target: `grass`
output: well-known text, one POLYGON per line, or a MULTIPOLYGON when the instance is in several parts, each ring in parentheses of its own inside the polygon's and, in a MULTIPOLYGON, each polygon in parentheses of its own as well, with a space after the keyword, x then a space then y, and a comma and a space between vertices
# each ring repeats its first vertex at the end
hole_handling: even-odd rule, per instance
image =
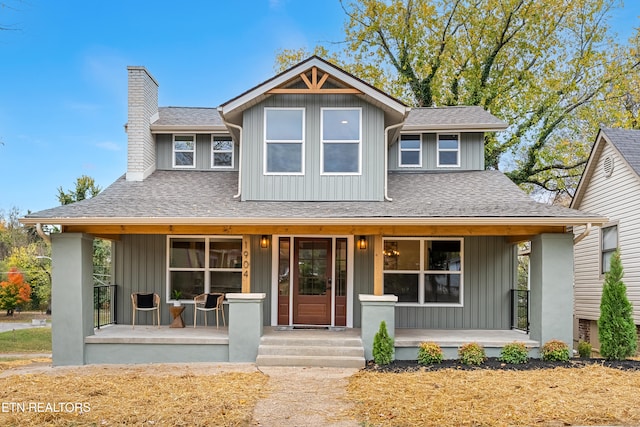
POLYGON ((37 328, 21 329, 0 333, 0 352, 5 353, 40 353, 52 351, 51 334, 51 328, 47 327, 35 327, 37 328))
POLYGON ((52 316, 47 315, 43 312, 35 311, 30 311, 14 312, 13 316, 6 316, 6 310, 0 310, 0 323, 8 322, 9 323, 31 323, 32 319, 46 319, 49 323, 52 316))

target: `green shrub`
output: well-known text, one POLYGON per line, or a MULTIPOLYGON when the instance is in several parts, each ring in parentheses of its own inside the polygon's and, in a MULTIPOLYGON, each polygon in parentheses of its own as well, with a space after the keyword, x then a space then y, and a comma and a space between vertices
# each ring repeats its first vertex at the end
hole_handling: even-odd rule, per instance
POLYGON ((569 348, 564 342, 557 340, 550 340, 542 346, 541 351, 541 356, 543 360, 548 361, 568 361, 570 357, 570 353, 569 348))
POLYGON ((578 345, 578 352, 580 357, 583 358, 590 358, 591 356, 592 351, 592 347, 590 343, 585 341, 580 341, 578 345))
POLYGON ((636 328, 632 316, 632 307, 626 295, 626 286, 622 280, 623 272, 619 251, 617 249, 611 257, 610 269, 605 276, 600 306, 600 317, 598 321, 598 326, 600 345, 600 355, 609 360, 623 360, 635 354, 637 346, 636 328))
POLYGON ((502 350, 501 349, 500 361, 510 364, 522 364, 528 362, 528 349, 524 343, 518 342, 514 342, 504 346, 502 350))
POLYGON ((442 350, 438 344, 431 342, 422 342, 418 350, 418 363, 422 365, 430 365, 443 362, 441 361, 444 359, 442 350))
POLYGON ((387 365, 393 360, 394 348, 394 340, 388 334, 385 321, 381 321, 379 330, 374 337, 372 354, 373 353, 374 362, 379 365, 387 365))
POLYGON ((466 365, 480 365, 486 360, 486 356, 484 348, 480 345, 476 343, 468 343, 459 348, 458 353, 460 362, 466 365))

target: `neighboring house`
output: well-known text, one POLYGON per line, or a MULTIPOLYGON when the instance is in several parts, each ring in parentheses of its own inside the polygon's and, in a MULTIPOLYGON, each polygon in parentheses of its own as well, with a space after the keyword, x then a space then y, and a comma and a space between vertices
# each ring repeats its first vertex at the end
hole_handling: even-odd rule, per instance
MULTIPOLYGON (((566 208, 536 203, 499 171, 484 170, 484 134, 504 130, 508 125, 479 107, 412 108, 320 58, 313 56, 216 108, 157 108, 157 82, 144 67, 129 67, 128 166, 125 175, 92 199, 27 215, 23 224, 60 224, 63 233, 52 235, 53 281, 53 364, 114 363, 170 361, 255 361, 264 330, 317 326, 357 332, 362 338, 367 359, 371 357, 371 342, 383 319, 396 341, 396 358, 416 359, 417 344, 435 330, 452 358, 460 342, 475 340, 482 331, 481 344, 496 347, 515 336, 535 348, 551 338, 572 341, 573 236, 566 228, 605 222, 603 218, 566 208), (157 292, 162 300, 161 324, 170 324, 169 304, 175 289, 180 290, 186 306, 198 292, 226 292, 227 328, 214 341, 190 340, 187 330, 177 331, 178 335, 149 337, 152 328, 130 328, 132 292, 157 292), (113 240, 113 280, 117 287, 117 326, 94 332, 91 278, 91 240, 95 236, 113 240), (530 307, 528 314, 529 331, 512 335, 517 302, 510 290, 517 288, 517 242, 532 241, 530 307), (120 329, 125 336, 106 339, 120 329)), ((194 321, 190 306, 184 314, 187 325, 194 321)))
MULTIPOLYGON (((619 247, 624 273, 624 281, 627 287, 627 295, 634 308, 633 317, 636 325, 640 325, 640 130, 614 129, 606 128, 599 131, 571 207, 596 212, 609 218, 608 222, 599 227, 592 227, 588 235, 575 245, 575 297, 574 338, 576 343, 580 340, 590 342, 595 349, 599 349, 597 321, 600 315, 600 303, 605 272, 609 271, 611 254, 619 247)), ((576 227, 574 233, 579 234, 584 233, 584 227, 576 227)))

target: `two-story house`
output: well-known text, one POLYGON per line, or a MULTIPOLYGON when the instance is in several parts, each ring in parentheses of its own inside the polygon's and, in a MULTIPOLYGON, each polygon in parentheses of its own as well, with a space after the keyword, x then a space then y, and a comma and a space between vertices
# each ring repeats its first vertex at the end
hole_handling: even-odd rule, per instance
MULTIPOLYGON (((489 345, 521 338, 534 348, 552 338, 572 342, 573 236, 566 227, 602 223, 603 218, 566 208, 535 203, 499 171, 484 170, 484 133, 505 130, 507 125, 479 107, 412 108, 318 57, 311 57, 215 108, 157 107, 158 82, 142 67, 129 67, 128 167, 125 175, 92 199, 31 214, 22 219, 25 224, 57 224, 63 232, 52 235, 54 364, 178 361, 255 361, 263 334, 309 327, 356 333, 363 341, 366 358, 371 358, 371 341, 383 319, 396 339, 396 358, 415 359, 418 342, 428 339, 450 346, 449 357, 455 357, 455 346, 466 340, 489 345), (195 295, 205 292, 225 292, 228 327, 209 331, 214 341, 191 337, 186 329, 179 335, 149 337, 153 328, 132 328, 131 292, 155 292, 161 297, 161 331, 171 322, 168 308, 177 289, 184 305, 192 304, 195 295), (94 331, 91 280, 91 241, 95 236, 113 240, 113 280, 117 287, 117 326, 94 331), (517 260, 517 242, 532 240, 530 297, 527 302, 529 330, 513 335, 517 260)), ((184 313, 187 324, 193 322, 193 312, 188 306, 184 313)))

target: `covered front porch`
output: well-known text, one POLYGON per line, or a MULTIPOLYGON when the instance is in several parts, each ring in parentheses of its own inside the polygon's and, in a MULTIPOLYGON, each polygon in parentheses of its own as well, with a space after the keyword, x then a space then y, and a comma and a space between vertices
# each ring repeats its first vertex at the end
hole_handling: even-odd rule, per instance
MULTIPOLYGON (((229 329, 225 327, 170 328, 166 326, 138 326, 134 329, 129 325, 111 325, 95 331, 95 334, 85 338, 86 356, 86 364, 108 363, 156 363, 229 362, 229 329)), ((441 346, 447 359, 457 359, 457 349, 463 344, 473 342, 481 344, 489 357, 497 357, 504 345, 516 341, 525 343, 534 357, 537 353, 540 343, 531 339, 526 332, 515 330, 492 330, 470 329, 450 330, 410 329, 398 328, 391 332, 395 337, 395 358, 399 360, 416 360, 419 344, 425 342, 434 342, 441 346)), ((264 327, 255 353, 264 342, 271 344, 295 340, 295 344, 302 354, 305 346, 314 347, 319 343, 327 348, 341 347, 346 340, 357 340, 363 352, 367 353, 361 340, 363 332, 361 328, 339 328, 305 329, 274 327, 264 327)))

